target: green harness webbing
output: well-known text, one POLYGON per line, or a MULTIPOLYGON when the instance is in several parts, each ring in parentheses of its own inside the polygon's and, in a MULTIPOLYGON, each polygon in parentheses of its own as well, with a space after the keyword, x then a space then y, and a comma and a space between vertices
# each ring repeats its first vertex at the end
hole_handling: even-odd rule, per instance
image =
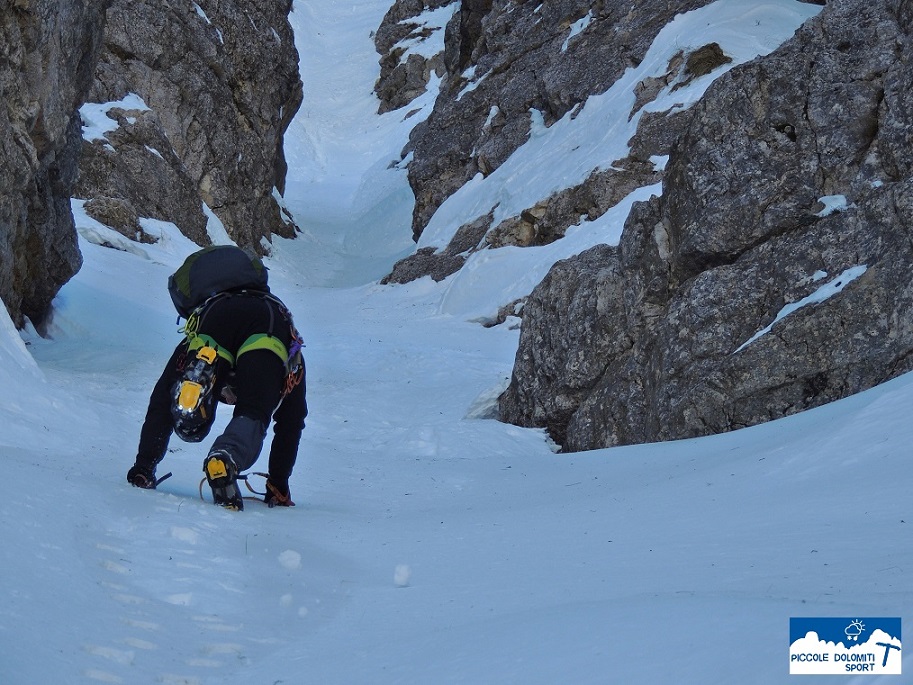
POLYGON ((193 352, 205 346, 213 347, 219 356, 226 360, 233 368, 238 358, 246 352, 263 349, 274 352, 282 361, 284 365, 288 365, 289 357, 288 350, 281 340, 268 334, 255 334, 248 337, 240 347, 236 357, 223 347, 218 344, 212 337, 205 334, 195 334, 189 338, 188 351, 193 352))
POLYGON ((210 336, 203 334, 188 334, 188 351, 193 352, 205 346, 207 346, 215 349, 217 354, 224 359, 233 367, 235 364, 235 357, 229 351, 222 347, 210 336))
POLYGON ((270 350, 279 356, 285 366, 287 366, 289 358, 289 354, 287 348, 279 338, 268 334, 254 334, 245 340, 239 349, 238 353, 238 357, 247 352, 260 349, 270 350))

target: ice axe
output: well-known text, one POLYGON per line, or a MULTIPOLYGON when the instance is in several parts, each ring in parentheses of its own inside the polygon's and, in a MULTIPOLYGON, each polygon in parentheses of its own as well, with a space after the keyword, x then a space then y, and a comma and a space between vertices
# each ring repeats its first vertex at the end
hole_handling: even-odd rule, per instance
POLYGON ((885 652, 882 667, 886 667, 889 655, 891 649, 895 649, 899 651, 901 648, 889 643, 883 643, 879 642, 875 645, 885 647, 885 652))

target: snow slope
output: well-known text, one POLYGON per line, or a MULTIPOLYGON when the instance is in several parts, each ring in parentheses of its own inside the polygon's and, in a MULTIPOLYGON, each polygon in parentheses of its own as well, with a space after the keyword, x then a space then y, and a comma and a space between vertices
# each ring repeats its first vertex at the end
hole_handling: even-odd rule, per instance
MULTIPOLYGON (((787 683, 790 616, 900 616, 910 625, 913 602, 913 479, 909 465, 913 376, 908 375, 841 402, 769 424, 712 438, 563 455, 554 453, 541 431, 520 429, 486 418, 510 373, 519 333, 512 322, 489 329, 467 320, 487 305, 464 290, 460 314, 443 306, 455 279, 381 288, 376 276, 407 250, 410 198, 402 170, 387 168, 405 134, 396 112, 377 118, 365 91, 376 63, 368 35, 387 9, 382 0, 342 5, 316 0, 296 3, 293 17, 311 90, 289 141, 289 202, 306 231, 300 240, 277 242, 269 263, 273 288, 291 306, 306 337, 310 415, 291 487, 297 508, 273 511, 253 502, 240 514, 200 501, 197 490, 206 444, 174 443, 159 471, 175 473, 153 493, 125 485, 149 391, 179 335, 164 282, 193 247, 173 227, 161 223, 159 243, 125 249, 119 237, 88 219, 74 202, 85 266, 57 297, 50 339, 16 332, 0 307, 0 459, 6 468, 0 487, 0 683, 333 684, 770 684, 787 683), (338 55, 322 66, 302 35, 338 55), (365 96, 325 98, 333 83, 365 96), (370 218, 376 233, 361 235, 370 218)), ((822 676, 815 683, 878 684, 885 678, 822 676)))

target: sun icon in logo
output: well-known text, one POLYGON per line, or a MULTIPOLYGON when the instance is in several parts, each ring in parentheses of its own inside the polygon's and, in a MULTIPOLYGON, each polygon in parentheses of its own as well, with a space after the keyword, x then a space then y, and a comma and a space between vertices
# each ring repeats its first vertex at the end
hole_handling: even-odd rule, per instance
POLYGON ((865 628, 865 627, 861 620, 856 619, 847 626, 844 631, 848 639, 852 641, 858 641, 859 636, 861 635, 865 628))

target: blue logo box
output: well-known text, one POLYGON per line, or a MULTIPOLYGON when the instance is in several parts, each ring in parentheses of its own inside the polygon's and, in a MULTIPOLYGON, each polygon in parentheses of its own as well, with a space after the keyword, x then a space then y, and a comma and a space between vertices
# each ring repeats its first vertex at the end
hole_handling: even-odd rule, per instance
POLYGON ((901 674, 902 650, 901 619, 897 617, 800 617, 790 619, 790 674, 839 674, 848 675, 871 674, 901 674))

